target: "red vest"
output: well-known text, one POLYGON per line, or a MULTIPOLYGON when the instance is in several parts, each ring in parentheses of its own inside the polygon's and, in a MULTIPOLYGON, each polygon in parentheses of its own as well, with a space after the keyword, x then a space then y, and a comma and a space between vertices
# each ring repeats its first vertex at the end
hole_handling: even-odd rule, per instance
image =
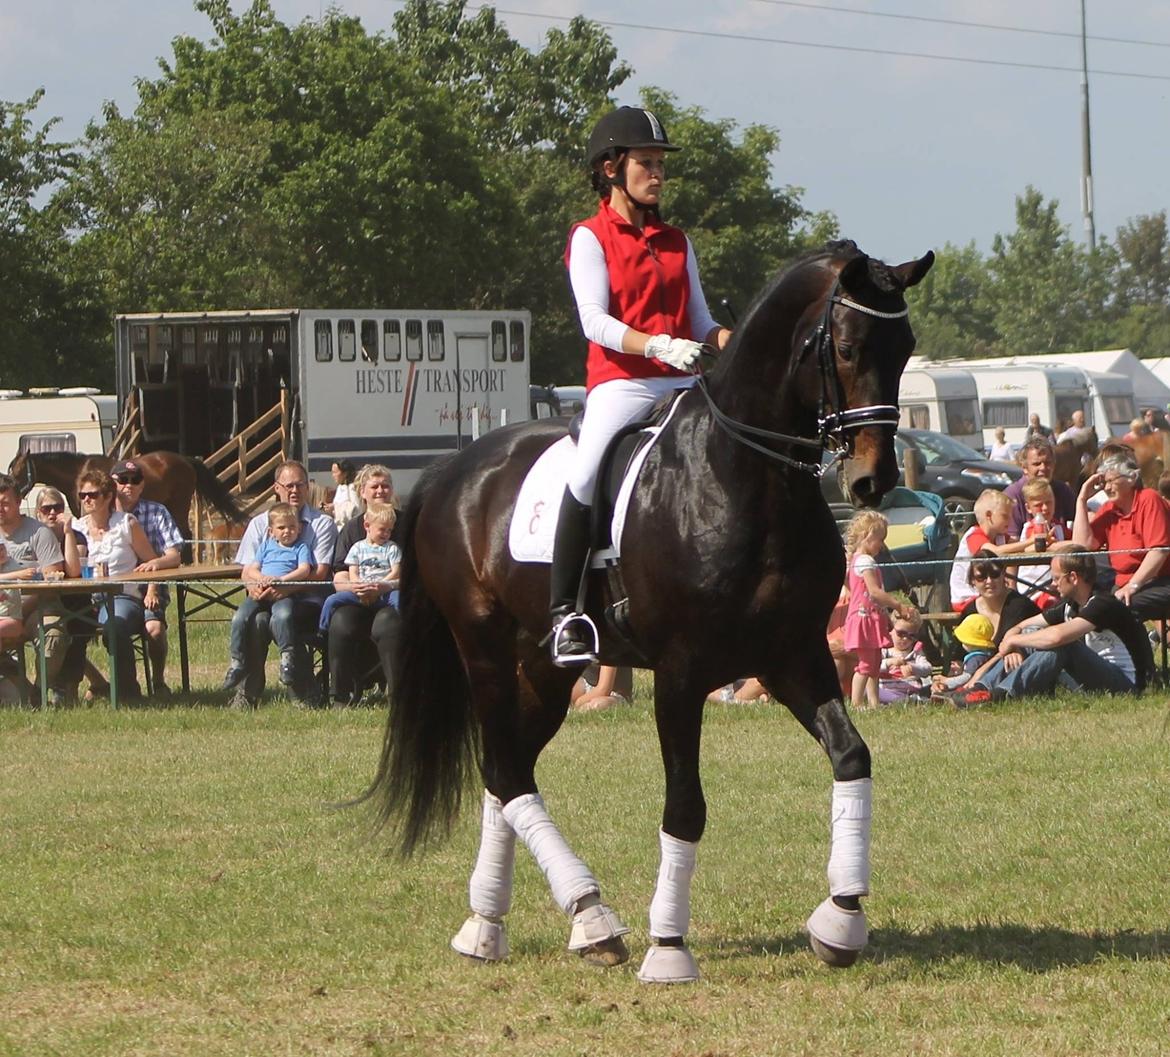
MULTIPOLYGON (((682 230, 663 223, 655 214, 647 214, 644 229, 631 225, 603 199, 596 215, 571 228, 564 258, 568 267, 572 235, 578 226, 585 226, 598 238, 609 272, 609 314, 634 329, 654 336, 661 333, 699 341, 691 334, 688 312, 690 291, 686 265, 688 244, 682 230)), ((591 341, 588 350, 586 387, 590 390, 601 382, 617 378, 637 378, 687 375, 659 361, 610 349, 591 341)))

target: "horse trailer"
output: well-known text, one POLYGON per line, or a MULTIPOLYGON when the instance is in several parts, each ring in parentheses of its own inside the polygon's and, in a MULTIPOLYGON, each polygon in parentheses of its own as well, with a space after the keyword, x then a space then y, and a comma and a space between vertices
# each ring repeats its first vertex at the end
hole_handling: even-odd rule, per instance
POLYGON ((127 314, 116 316, 115 335, 118 398, 135 399, 141 433, 140 450, 168 449, 203 458, 225 449, 280 405, 287 406, 287 434, 281 438, 285 453, 304 462, 316 483, 331 485, 330 468, 337 460, 384 463, 393 470, 396 490, 406 494, 427 464, 503 424, 529 419, 530 313, 521 311, 459 311, 368 309, 275 309, 271 310, 127 314))
POLYGON ((901 428, 924 429, 944 433, 977 450, 983 448, 983 434, 977 387, 971 372, 949 365, 907 368, 903 373, 899 386, 900 422, 901 428))

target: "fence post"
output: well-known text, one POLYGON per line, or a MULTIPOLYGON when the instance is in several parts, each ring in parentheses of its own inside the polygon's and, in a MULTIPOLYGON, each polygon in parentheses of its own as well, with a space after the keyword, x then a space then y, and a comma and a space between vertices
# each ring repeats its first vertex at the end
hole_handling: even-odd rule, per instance
POLYGON ((904 475, 905 487, 914 490, 918 489, 919 481, 919 469, 916 454, 916 450, 908 445, 905 450, 904 455, 904 475))

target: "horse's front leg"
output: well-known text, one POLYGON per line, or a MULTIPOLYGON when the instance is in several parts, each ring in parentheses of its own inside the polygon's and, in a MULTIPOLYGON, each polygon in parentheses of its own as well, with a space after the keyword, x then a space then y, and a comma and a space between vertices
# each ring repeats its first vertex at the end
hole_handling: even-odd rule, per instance
POLYGON ((870 751, 846 711, 829 649, 823 637, 814 641, 780 653, 791 659, 787 669, 765 676, 764 683, 816 739, 828 755, 833 773, 828 871, 829 897, 817 907, 806 923, 812 949, 826 963, 837 968, 851 966, 868 942, 868 929, 860 898, 870 893, 870 838, 872 787, 870 751))
POLYGON ((638 973, 639 980, 650 983, 687 983, 699 979, 698 965, 685 942, 690 922, 690 895, 698 844, 706 825, 706 806, 701 786, 699 764, 701 721, 706 689, 672 677, 669 666, 660 666, 655 673, 655 715, 665 772, 666 794, 660 838, 660 865, 650 911, 650 935, 652 941, 638 973))

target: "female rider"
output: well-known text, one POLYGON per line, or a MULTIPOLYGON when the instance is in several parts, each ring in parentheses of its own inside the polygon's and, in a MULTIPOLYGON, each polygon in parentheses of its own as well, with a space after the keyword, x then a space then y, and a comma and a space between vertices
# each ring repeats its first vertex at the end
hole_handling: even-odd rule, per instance
POLYGON ((584 336, 588 339, 586 408, 558 519, 551 574, 552 653, 557 665, 587 664, 596 660, 596 634, 591 621, 575 610, 589 543, 589 513, 598 467, 608 441, 625 425, 640 418, 669 391, 694 383, 689 373, 705 343, 724 349, 731 334, 711 317, 701 287, 693 247, 684 232, 661 221, 658 211, 664 180, 664 153, 681 149, 670 143, 663 127, 652 111, 624 106, 602 117, 589 137, 588 156, 593 189, 601 196, 597 214, 573 226, 564 257, 584 336))

